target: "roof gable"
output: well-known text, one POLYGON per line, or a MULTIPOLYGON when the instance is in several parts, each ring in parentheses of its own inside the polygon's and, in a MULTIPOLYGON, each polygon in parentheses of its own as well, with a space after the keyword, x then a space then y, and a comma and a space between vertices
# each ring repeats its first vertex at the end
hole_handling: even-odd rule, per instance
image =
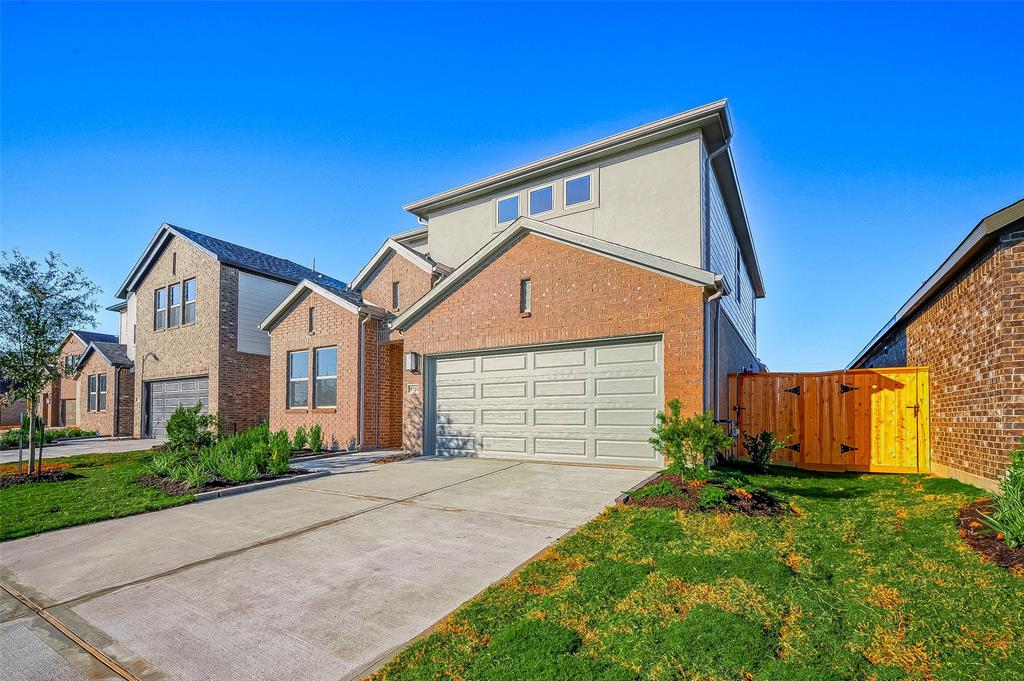
POLYGON ((108 365, 121 367, 128 366, 133 366, 134 362, 127 356, 127 346, 112 342, 94 341, 90 342, 78 361, 77 367, 83 366, 89 355, 94 351, 105 360, 108 365))
POLYGON ((446 273, 451 272, 453 268, 437 263, 428 257, 401 243, 392 237, 387 239, 370 260, 357 274, 349 286, 354 289, 361 289, 384 267, 391 256, 396 255, 404 258, 427 273, 432 275, 437 272, 446 273))
POLYGON ((315 292, 331 302, 354 314, 365 313, 382 319, 386 314, 382 308, 362 300, 360 296, 347 287, 341 288, 326 286, 308 279, 304 279, 298 283, 288 295, 260 324, 259 328, 264 331, 271 332, 283 318, 289 314, 310 292, 315 292))
POLYGON ((527 234, 534 234, 635 266, 705 288, 710 292, 718 291, 722 285, 721 278, 708 271, 651 254, 569 230, 535 219, 520 217, 512 223, 392 322, 392 329, 406 330, 465 282, 487 267, 505 251, 527 234))
POLYGON ((218 262, 255 274, 294 284, 306 278, 337 289, 347 289, 347 285, 343 282, 286 259, 278 257, 191 230, 163 223, 154 236, 118 290, 116 297, 125 298, 137 285, 172 237, 176 236, 187 241, 218 262))

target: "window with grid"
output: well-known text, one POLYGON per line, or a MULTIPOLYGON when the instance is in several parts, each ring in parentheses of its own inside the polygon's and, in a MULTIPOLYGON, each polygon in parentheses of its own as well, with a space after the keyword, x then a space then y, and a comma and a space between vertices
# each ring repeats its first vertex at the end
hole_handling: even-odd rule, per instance
POLYGON ((168 328, 180 326, 182 309, 181 302, 181 284, 174 284, 168 287, 168 328))
POLYGON ((287 374, 287 408, 293 408, 308 407, 309 351, 295 351, 288 353, 287 374))
POLYGON ((335 346, 315 349, 314 407, 335 407, 337 394, 337 376, 336 372, 337 350, 335 346))
POLYGON ((182 316, 182 324, 193 324, 196 320, 196 279, 193 278, 185 281, 183 285, 184 290, 182 316))
POLYGON ((107 387, 107 374, 99 374, 97 377, 97 411, 106 411, 107 387))
POLYGON ((97 399, 97 375, 89 375, 87 382, 88 393, 87 404, 87 411, 96 411, 97 399))
POLYGON ((165 287, 155 290, 154 297, 154 330, 162 330, 166 328, 167 318, 167 295, 165 287))

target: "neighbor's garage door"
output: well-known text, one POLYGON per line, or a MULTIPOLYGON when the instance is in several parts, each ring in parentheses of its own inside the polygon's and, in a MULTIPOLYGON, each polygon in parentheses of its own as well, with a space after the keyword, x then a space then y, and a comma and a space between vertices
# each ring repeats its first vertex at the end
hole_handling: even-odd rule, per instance
POLYGON ((585 344, 538 347, 433 359, 430 363, 430 393, 433 404, 428 422, 435 432, 435 453, 584 462, 659 466, 662 462, 648 443, 656 413, 663 405, 663 356, 661 339, 618 340, 585 344))
POLYGON ((202 413, 208 413, 208 377, 203 377, 156 381, 147 383, 147 392, 148 396, 147 413, 149 417, 149 423, 148 432, 151 437, 165 437, 166 433, 165 427, 168 420, 178 406, 193 407, 197 402, 201 402, 203 406, 202 413))

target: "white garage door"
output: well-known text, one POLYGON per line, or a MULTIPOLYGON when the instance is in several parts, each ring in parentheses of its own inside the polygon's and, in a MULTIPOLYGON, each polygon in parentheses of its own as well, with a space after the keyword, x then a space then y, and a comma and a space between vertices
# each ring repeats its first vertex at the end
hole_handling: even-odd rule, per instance
POLYGON ((663 356, 660 338, 637 340, 622 339, 578 345, 560 345, 433 359, 430 364, 432 410, 428 422, 435 432, 434 453, 443 454, 658 466, 662 463, 648 442, 656 413, 663 405, 663 356))
POLYGON ((179 406, 192 407, 201 402, 203 406, 201 413, 208 413, 208 377, 190 378, 148 382, 147 387, 148 398, 147 413, 149 418, 147 433, 152 437, 166 437, 166 422, 179 406))

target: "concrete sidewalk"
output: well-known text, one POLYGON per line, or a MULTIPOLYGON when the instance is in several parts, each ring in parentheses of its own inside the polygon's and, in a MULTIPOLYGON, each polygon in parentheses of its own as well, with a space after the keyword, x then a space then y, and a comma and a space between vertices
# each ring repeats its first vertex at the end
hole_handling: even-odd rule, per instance
MULTIPOLYGON (((85 454, 110 453, 147 450, 164 442, 163 438, 137 439, 124 439, 112 440, 105 438, 85 438, 81 440, 67 441, 44 446, 43 453, 44 460, 54 458, 85 454)), ((17 448, 0 451, 0 463, 17 462, 19 457, 17 448)), ((28 459, 27 447, 23 455, 26 463, 28 459)))
MULTIPOLYGON (((308 464, 332 469, 333 475, 303 483, 45 534, 3 544, 0 579, 114 660, 131 668, 139 678, 217 679, 286 678, 337 679, 358 677, 463 602, 611 503, 616 495, 649 475, 649 471, 473 459, 419 459, 383 465, 372 464, 369 456, 347 455, 308 464)), ((12 630, 0 627, 0 649, 14 650, 10 645, 32 629, 11 614, 12 630)), ((19 657, 24 679, 52 678, 30 673, 34 666, 19 657)), ((76 670, 81 665, 58 652, 76 670)))

